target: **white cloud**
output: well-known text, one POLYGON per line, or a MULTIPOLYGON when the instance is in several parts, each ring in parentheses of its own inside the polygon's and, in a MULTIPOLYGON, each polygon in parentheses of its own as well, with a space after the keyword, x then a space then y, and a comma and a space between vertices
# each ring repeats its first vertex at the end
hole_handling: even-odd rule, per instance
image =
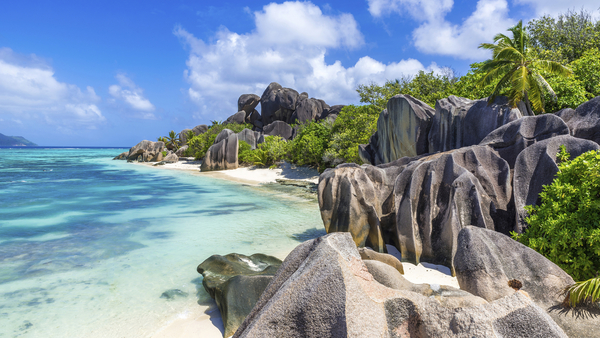
POLYGON ((535 10, 535 17, 539 17, 543 15, 550 15, 555 17, 561 14, 565 14, 568 10, 572 10, 578 12, 582 9, 587 10, 592 16, 596 20, 600 19, 600 3, 596 0, 572 0, 568 1, 560 0, 515 0, 515 3, 529 5, 535 10))
POLYGON ((418 21, 430 21, 443 19, 446 13, 452 9, 453 5, 453 0, 368 0, 369 7, 369 11, 374 17, 378 17, 395 12, 399 14, 407 13, 408 14, 418 21))
MULTIPOLYGON (((263 7, 262 11, 254 13, 256 29, 248 34, 239 34, 222 27, 210 43, 198 39, 181 27, 176 27, 173 32, 191 50, 184 75, 190 84, 187 94, 200 110, 200 115, 221 120, 234 113, 239 95, 249 93, 261 95, 270 82, 277 82, 284 86, 307 92, 313 97, 324 99, 329 104, 346 104, 359 102, 355 90, 357 85, 372 82, 380 83, 406 75, 412 75, 427 68, 415 59, 402 60, 396 63, 384 64, 367 56, 362 57, 354 66, 346 68, 338 61, 328 65, 325 61, 325 55, 330 48, 357 48, 365 42, 351 13, 332 16, 326 15, 316 6, 309 2, 286 2, 282 4, 272 3, 263 7)), ((438 70, 434 64, 426 69, 438 70)))
POLYGON ((143 89, 139 88, 133 81, 123 74, 119 74, 115 76, 119 83, 114 85, 109 86, 109 94, 117 101, 123 102, 130 108, 137 111, 145 112, 146 113, 136 116, 147 119, 155 119, 154 115, 148 112, 155 111, 155 106, 150 101, 143 96, 143 89))
POLYGON ((83 127, 88 128, 95 128, 97 124, 106 120, 96 104, 100 101, 93 88, 88 86, 85 91, 74 85, 60 82, 55 78, 53 69, 47 65, 44 61, 35 55, 25 56, 15 53, 9 48, 0 48, 0 115, 11 115, 13 121, 22 121, 33 120, 37 122, 41 120, 51 125, 68 129, 83 127))

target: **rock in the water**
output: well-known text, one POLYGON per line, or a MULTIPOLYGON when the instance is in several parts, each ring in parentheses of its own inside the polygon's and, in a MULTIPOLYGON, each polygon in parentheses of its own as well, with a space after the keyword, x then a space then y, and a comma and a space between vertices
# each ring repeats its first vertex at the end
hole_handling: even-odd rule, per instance
POLYGON ((597 329, 600 324, 600 316, 589 313, 586 315, 576 316, 562 307, 563 293, 564 288, 573 284, 573 279, 565 272, 556 265, 532 249, 519 243, 500 233, 475 227, 465 227, 460 233, 458 239, 458 248, 454 261, 458 281, 461 289, 490 301, 513 295, 515 291, 507 285, 509 280, 516 279, 522 283, 522 291, 526 292, 536 304, 546 311, 566 333, 570 337, 591 337, 597 335, 597 329))
POLYGON ((238 102, 238 111, 245 111, 247 115, 251 114, 259 103, 261 98, 257 95, 253 94, 244 94, 239 97, 238 102))
POLYGON ((380 253, 370 249, 364 248, 359 248, 359 254, 363 260, 373 260, 381 262, 391 266, 395 269, 401 274, 404 274, 402 263, 395 257, 389 254, 380 253))
POLYGON ((213 255, 198 266, 197 271, 203 275, 203 286, 215 301, 221 313, 225 329, 224 337, 231 336, 252 309, 264 290, 272 279, 277 270, 281 264, 280 260, 274 257, 261 254, 256 254, 249 256, 234 254, 229 254, 225 256, 213 255))
POLYGON ((196 136, 204 133, 208 131, 208 126, 203 124, 202 125, 198 125, 193 128, 192 130, 196 136))
POLYGON ((240 124, 244 124, 246 119, 246 112, 242 110, 243 111, 238 111, 238 112, 232 115, 226 119, 225 123, 231 123, 240 124))
POLYGON ((122 153, 113 158, 113 160, 127 160, 127 157, 129 153, 129 151, 126 151, 122 153))
POLYGON ((436 101, 435 111, 428 137, 429 147, 428 151, 432 153, 440 151, 446 151, 479 144, 490 132, 508 123, 518 119, 526 115, 517 108, 512 108, 508 103, 508 98, 502 96, 496 97, 493 103, 488 104, 486 99, 474 100, 453 96, 436 101))
POLYGON ((279 136, 286 140, 290 140, 292 137, 292 131, 293 133, 292 127, 288 124, 282 121, 275 121, 263 127, 263 132, 265 136, 269 135, 270 136, 279 136))
POLYGON ((190 147, 186 144, 187 145, 184 145, 178 149, 175 153, 178 157, 179 157, 183 156, 184 152, 190 147))
MULTIPOLYGON (((237 135, 230 130, 231 134, 219 142, 212 145, 208 150, 201 165, 201 171, 209 171, 235 169, 238 168, 238 156, 239 144, 237 135)), ((227 130, 226 128, 219 135, 227 130)))
POLYGON ((188 133, 193 130, 191 129, 183 129, 179 134, 179 139, 182 146, 187 144, 188 139, 187 138, 188 133))
POLYGON ((260 137, 260 133, 258 132, 252 131, 246 128, 245 129, 238 133, 237 133, 239 142, 240 141, 244 141, 250 145, 251 149, 256 149, 258 140, 260 137))
POLYGON ((491 149, 484 146, 473 146, 427 156, 411 163, 403 170, 395 181, 394 196, 396 221, 394 229, 394 240, 404 259, 418 264, 421 260, 446 266, 453 270, 452 261, 456 248, 457 236, 462 227, 470 225, 507 232, 514 228, 514 219, 510 208, 511 188, 510 170, 508 164, 491 149))
POLYGON ((414 98, 408 95, 396 95, 389 100, 387 104, 387 109, 380 113, 377 124, 377 136, 371 138, 371 142, 377 142, 369 144, 370 151, 361 153, 361 159, 367 163, 376 165, 391 162, 399 158, 415 156, 428 153, 429 149, 428 136, 435 111, 425 103, 414 98))
POLYGON ((528 216, 523 206, 530 205, 539 205, 541 202, 539 195, 542 191, 544 185, 548 185, 552 183, 558 170, 556 159, 560 146, 564 145, 571 156, 571 160, 587 151, 600 149, 599 145, 592 141, 574 137, 567 135, 562 135, 538 142, 522 151, 517 157, 514 172, 514 199, 516 210, 517 223, 514 231, 521 233, 527 225, 524 219, 528 216))
POLYGON ((128 154, 127 159, 133 161, 137 161, 150 162, 160 161, 164 158, 162 152, 165 147, 164 142, 154 142, 145 140, 130 149, 128 154))
POLYGON ((172 300, 176 298, 184 298, 188 296, 188 293, 183 291, 179 289, 171 289, 166 291, 161 294, 160 298, 164 298, 168 300, 172 300))
MULTIPOLYGON (((360 257, 350 234, 346 233, 335 233, 300 244, 286 259, 250 313, 236 332, 234 337, 407 337, 497 337, 496 332, 503 332, 502 337, 527 337, 542 334, 546 337, 567 337, 549 316, 521 292, 491 303, 464 307, 453 307, 452 302, 446 302, 447 308, 434 296, 428 297, 416 292, 389 288, 376 281, 360 257)), ((391 266, 391 271, 397 273, 391 266)))
POLYGON ((311 98, 304 99, 298 100, 296 108, 294 112, 291 117, 291 123, 304 123, 316 120, 318 116, 322 114, 324 110, 330 107, 322 100, 311 98))
POLYGON ((265 126, 275 121, 282 121, 287 123, 291 123, 291 117, 296 108, 297 103, 299 96, 298 92, 296 90, 288 88, 284 88, 276 82, 272 82, 265 90, 260 99, 262 121, 265 126))
POLYGON ((600 144, 600 95, 580 105, 575 110, 569 109, 571 108, 563 109, 555 114, 565 121, 569 128, 572 136, 593 141, 600 144))
POLYGON ((555 115, 549 114, 535 116, 527 116, 504 125, 496 129, 486 136, 480 143, 480 145, 486 145, 495 149, 500 155, 504 159, 509 163, 511 169, 513 168, 517 157, 522 150, 531 145, 537 142, 557 136, 569 134, 569 129, 565 123, 555 115))
POLYGON ((163 160, 164 162, 169 163, 177 163, 179 159, 175 152, 170 152, 163 160))

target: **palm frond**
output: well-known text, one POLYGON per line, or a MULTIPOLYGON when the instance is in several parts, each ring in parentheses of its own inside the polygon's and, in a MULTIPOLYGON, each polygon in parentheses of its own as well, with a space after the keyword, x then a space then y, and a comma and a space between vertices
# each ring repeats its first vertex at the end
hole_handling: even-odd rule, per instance
POLYGON ((530 87, 528 75, 528 68, 520 66, 516 69, 512 76, 510 80, 512 89, 510 95, 510 102, 513 107, 516 107, 517 104, 524 99, 525 96, 530 87))
POLYGON ((571 69, 557 62, 548 60, 535 60, 531 62, 533 66, 541 70, 549 73, 553 75, 565 76, 568 77, 574 74, 571 69))
POLYGON ((521 52, 516 49, 512 47, 505 47, 495 53, 494 58, 497 59, 515 61, 521 61, 524 57, 524 56, 521 52))
POLYGON ((481 79, 480 78, 478 85, 482 86, 486 86, 492 82, 497 78, 504 75, 513 68, 513 63, 508 61, 504 61, 500 62, 495 61, 491 62, 492 66, 484 70, 488 73, 481 79))
POLYGON ((534 78, 543 89, 547 92, 553 97, 553 101, 554 100, 558 99, 556 94, 552 88, 548 83, 539 73, 535 73, 534 76, 534 78))
POLYGON ((585 281, 578 282, 568 287, 564 291, 566 296, 565 301, 565 305, 568 305, 572 307, 575 307, 581 303, 595 303, 600 301, 600 277, 596 277, 585 281))
POLYGON ((532 110, 536 112, 545 112, 544 107, 544 101, 540 85, 532 76, 530 82, 529 80, 530 85, 529 89, 527 93, 529 101, 531 105, 532 110))
POLYGON ((494 88, 491 95, 488 98, 488 105, 492 103, 498 95, 500 91, 509 81, 516 69, 512 69, 507 72, 498 82, 494 88))

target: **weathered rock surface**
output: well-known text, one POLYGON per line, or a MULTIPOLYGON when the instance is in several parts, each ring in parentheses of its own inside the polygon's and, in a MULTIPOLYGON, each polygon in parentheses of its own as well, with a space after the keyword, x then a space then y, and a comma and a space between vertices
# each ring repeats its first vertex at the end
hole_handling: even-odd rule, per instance
POLYGON ((361 259, 366 260, 373 260, 381 262, 390 266, 397 270, 400 274, 404 274, 404 270, 401 262, 395 257, 389 254, 380 253, 370 249, 362 247, 364 248, 358 248, 359 253, 361 257, 361 259))
POLYGON ((244 319, 250 312, 271 280, 282 262, 275 257, 259 254, 248 256, 233 253, 225 256, 217 255, 212 256, 200 264, 197 269, 199 273, 203 275, 203 286, 215 301, 221 313, 225 329, 224 337, 229 337, 235 332, 244 319))
POLYGON ((539 195, 542 191, 544 185, 548 185, 552 183, 558 170, 556 160, 557 154, 561 145, 565 145, 567 151, 571 156, 571 160, 587 151, 600 149, 599 145, 592 141, 574 137, 567 135, 563 135, 540 141, 522 151, 516 159, 514 171, 514 199, 517 217, 517 226, 515 231, 521 233, 527 225, 525 221, 527 214, 524 208, 525 205, 539 205, 541 202, 539 195))
POLYGON ((177 163, 179 158, 178 157, 175 152, 171 152, 161 161, 164 161, 166 163, 177 163))
POLYGON ((215 139, 214 144, 216 144, 229 137, 230 135, 235 134, 232 130, 225 128, 227 129, 224 129, 219 133, 215 139))
POLYGON ((284 88, 279 84, 273 81, 265 90, 262 95, 260 100, 261 108, 261 117, 264 125, 268 125, 274 121, 282 121, 287 123, 291 123, 291 117, 296 108, 296 106, 299 96, 298 92, 296 90, 289 88, 284 88))
POLYGON ((202 125, 198 125, 193 128, 192 130, 196 136, 200 134, 202 134, 208 131, 208 126, 203 124, 202 125))
POLYGON ((480 143, 480 145, 486 145, 492 147, 498 152, 500 156, 508 162, 511 168, 513 168, 517 157, 522 150, 537 142, 557 136, 569 134, 569 129, 565 123, 555 115, 549 114, 534 116, 527 116, 504 125, 496 129, 486 136, 480 143))
POLYGON ((179 137, 180 143, 182 146, 187 144, 187 136, 190 131, 192 131, 192 129, 184 129, 179 133, 179 137))
POLYGON ((593 141, 600 144, 600 95, 580 105, 575 110, 569 109, 571 108, 563 109, 555 114, 565 121, 569 128, 572 136, 593 141))
POLYGON ((128 154, 127 159, 131 161, 146 162, 150 162, 161 161, 163 158, 162 152, 165 147, 164 142, 155 142, 144 140, 139 143, 130 149, 128 154))
POLYGON ((127 157, 129 153, 129 151, 126 151, 122 153, 113 158, 113 160, 127 160, 127 157))
POLYGON ((345 105, 335 105, 328 108, 324 109, 322 113, 317 117, 317 121, 318 121, 325 119, 329 119, 333 123, 345 105))
POLYGON ((184 145, 178 149, 175 153, 176 155, 180 157, 183 156, 184 152, 190 147, 186 144, 187 145, 184 145))
MULTIPOLYGON (((209 171, 235 169, 238 168, 238 156, 239 144, 237 135, 230 130, 231 134, 217 143, 213 144, 208 150, 201 165, 201 171, 209 171)), ((217 136, 219 136, 229 129, 225 129, 217 136)))
POLYGON ((290 119, 291 123, 304 123, 316 120, 323 112, 326 109, 331 108, 323 100, 312 98, 303 98, 298 100, 296 108, 290 119))
POLYGON ((256 149, 258 140, 259 139, 261 134, 258 132, 252 131, 246 128, 245 129, 238 133, 237 133, 239 142, 240 141, 244 141, 250 145, 251 149, 256 149))
POLYGON ((526 115, 517 108, 511 108, 506 97, 502 96, 497 97, 492 104, 488 105, 487 98, 478 100, 470 100, 465 98, 453 96, 436 101, 435 109, 428 137, 429 146, 428 152, 432 153, 442 151, 446 151, 479 144, 489 133, 501 126, 518 119, 526 115))
POLYGON ((291 140, 293 131, 292 128, 289 124, 279 120, 271 123, 263 127, 263 134, 266 136, 279 136, 286 140, 291 140))
POLYGON ((435 110, 430 107, 425 103, 414 98, 408 95, 396 95, 389 100, 387 104, 387 109, 382 112, 378 119, 376 137, 372 137, 368 146, 363 147, 359 154, 364 162, 377 165, 378 164, 388 163, 400 158, 409 156, 409 157, 429 153, 429 147, 428 136, 435 110))
POLYGON ((226 123, 244 124, 246 120, 246 112, 242 110, 243 111, 238 111, 238 112, 228 117, 225 122, 226 123))
POLYGON ((460 233, 458 239, 458 248, 454 261, 458 281, 461 289, 490 301, 513 295, 515 291, 507 285, 509 280, 516 279, 522 283, 522 290, 528 294, 534 302, 548 313, 564 331, 570 337, 588 337, 597 336, 597 329, 600 324, 600 317, 596 314, 589 313, 578 316, 567 312, 561 305, 563 298, 562 292, 564 288, 574 283, 573 279, 565 272, 556 265, 535 251, 523 245, 500 233, 475 227, 465 227, 460 233))
POLYGON ((245 111, 247 115, 251 114, 255 109, 256 108, 260 101, 260 97, 258 95, 252 94, 244 94, 239 97, 238 102, 238 111, 245 111))
POLYGON ((336 233, 302 243, 288 256, 250 313, 236 332, 234 337, 462 337, 495 337, 499 331, 502 337, 567 337, 546 313, 521 292, 488 304, 455 308, 445 307, 437 300, 409 290, 396 290, 385 286, 375 280, 361 259, 350 234, 336 233))

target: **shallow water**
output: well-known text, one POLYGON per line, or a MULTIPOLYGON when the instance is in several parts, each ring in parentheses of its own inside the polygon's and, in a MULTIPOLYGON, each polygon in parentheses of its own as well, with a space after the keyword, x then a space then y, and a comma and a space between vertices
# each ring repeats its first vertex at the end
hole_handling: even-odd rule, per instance
POLYGON ((203 289, 195 266, 211 255, 235 252, 245 254, 262 253, 279 255, 290 250, 304 240, 324 234, 317 203, 289 195, 178 171, 164 170, 110 160, 124 150, 116 149, 23 149, 0 149, 0 323, 0 337, 148 337, 166 324, 199 304, 207 303, 209 298, 203 289), (171 300, 160 298, 163 291, 177 288, 189 295, 171 300))

